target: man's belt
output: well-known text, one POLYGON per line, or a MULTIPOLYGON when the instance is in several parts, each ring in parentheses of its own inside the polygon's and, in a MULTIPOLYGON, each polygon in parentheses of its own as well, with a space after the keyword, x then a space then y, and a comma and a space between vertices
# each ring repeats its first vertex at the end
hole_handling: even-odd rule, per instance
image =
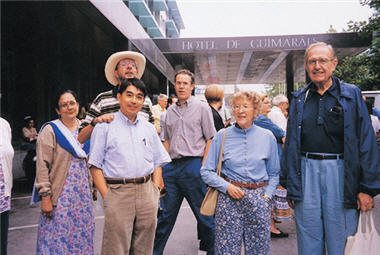
POLYGON ((319 153, 311 153, 301 152, 301 155, 311 159, 321 160, 330 159, 344 159, 344 155, 342 154, 335 154, 335 155, 319 153))
POLYGON ((129 183, 140 184, 148 182, 151 178, 152 174, 141 177, 131 178, 110 178, 106 177, 105 179, 107 184, 125 184, 129 183))
POLYGON ((225 179, 228 182, 236 186, 247 189, 255 189, 266 186, 267 184, 267 182, 266 181, 262 182, 251 182, 237 181, 229 179, 226 175, 222 174, 221 173, 221 177, 225 179))

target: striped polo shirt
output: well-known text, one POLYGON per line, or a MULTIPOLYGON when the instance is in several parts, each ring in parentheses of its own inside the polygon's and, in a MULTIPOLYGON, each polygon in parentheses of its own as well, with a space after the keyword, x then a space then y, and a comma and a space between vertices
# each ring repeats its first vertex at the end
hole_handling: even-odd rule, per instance
MULTIPOLYGON (((95 98, 87 112, 85 119, 82 120, 81 129, 89 125, 93 119, 104 114, 117 112, 120 108, 120 105, 117 99, 113 95, 113 91, 109 90, 101 93, 95 98)), ((141 110, 138 114, 144 117, 153 124, 154 120, 151 108, 151 102, 149 98, 150 97, 146 97, 141 110)))

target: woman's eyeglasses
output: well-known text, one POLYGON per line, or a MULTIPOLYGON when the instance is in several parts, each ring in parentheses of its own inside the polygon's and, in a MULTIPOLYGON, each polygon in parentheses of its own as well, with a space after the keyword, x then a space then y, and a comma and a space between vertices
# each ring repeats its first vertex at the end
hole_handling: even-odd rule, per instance
POLYGON ((74 101, 69 101, 71 102, 66 102, 60 105, 61 108, 68 108, 68 106, 72 107, 76 105, 78 103, 74 101))

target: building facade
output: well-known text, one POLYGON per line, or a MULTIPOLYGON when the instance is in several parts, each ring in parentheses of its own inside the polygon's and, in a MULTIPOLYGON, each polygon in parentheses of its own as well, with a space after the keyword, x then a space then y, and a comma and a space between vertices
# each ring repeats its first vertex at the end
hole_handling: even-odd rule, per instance
POLYGON ((139 51, 147 57, 147 65, 142 79, 147 86, 150 95, 167 92, 168 84, 172 83, 174 69, 166 58, 155 45, 151 38, 169 38, 178 37, 184 26, 175 1, 166 0, 93 1, 89 1, 1 1, 1 58, 0 115, 9 121, 12 128, 14 144, 16 148, 20 139, 24 116, 31 115, 36 120, 37 128, 47 121, 57 117, 55 110, 56 94, 64 89, 71 89, 78 94, 81 105, 85 106, 91 102, 98 93, 110 89, 111 85, 105 80, 104 67, 107 58, 114 52, 125 50, 139 51))
POLYGON ((176 0, 127 0, 129 1, 124 1, 134 15, 151 38, 178 38, 180 35, 180 30, 184 28, 184 24, 178 8, 176 0))

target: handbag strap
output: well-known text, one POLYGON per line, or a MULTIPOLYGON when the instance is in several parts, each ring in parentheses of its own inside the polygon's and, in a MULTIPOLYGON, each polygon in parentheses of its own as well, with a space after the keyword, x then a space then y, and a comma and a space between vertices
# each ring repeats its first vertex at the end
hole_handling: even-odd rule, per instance
POLYGON ((372 232, 374 232, 378 237, 379 235, 378 230, 376 228, 374 223, 373 214, 373 210, 370 211, 371 215, 371 219, 370 217, 371 223, 372 232))
POLYGON ((364 216, 364 214, 361 210, 360 213, 358 222, 357 231, 358 233, 362 233, 362 219, 364 216))
POLYGON ((374 233, 378 235, 377 232, 373 219, 373 210, 369 211, 367 211, 367 214, 366 229, 367 227, 366 232, 369 233, 374 233))
POLYGON ((224 144, 226 135, 226 129, 224 129, 223 137, 222 142, 221 148, 219 156, 217 169, 216 172, 219 177, 221 174, 222 158, 224 148, 224 144))
POLYGON ((362 233, 363 233, 363 229, 364 231, 364 233, 369 234, 374 231, 377 235, 377 231, 374 224, 372 210, 370 211, 365 212, 361 211, 360 214, 358 224, 357 232, 362 233), (364 223, 364 229, 362 227, 362 218, 365 218, 363 219, 364 223))

